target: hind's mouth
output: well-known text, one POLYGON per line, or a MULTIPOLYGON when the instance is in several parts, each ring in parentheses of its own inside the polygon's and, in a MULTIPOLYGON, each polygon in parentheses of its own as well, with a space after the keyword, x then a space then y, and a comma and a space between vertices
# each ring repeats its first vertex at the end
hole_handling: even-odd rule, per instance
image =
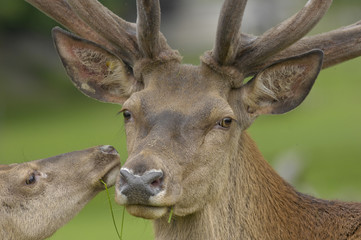
POLYGON ((108 170, 103 177, 100 178, 100 180, 107 184, 108 187, 114 186, 116 181, 117 176, 120 170, 120 162, 119 162, 108 170))

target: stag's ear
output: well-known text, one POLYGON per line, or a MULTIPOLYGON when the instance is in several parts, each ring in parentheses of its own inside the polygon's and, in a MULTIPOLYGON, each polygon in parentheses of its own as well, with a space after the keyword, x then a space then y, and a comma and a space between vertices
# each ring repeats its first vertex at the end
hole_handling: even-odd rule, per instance
POLYGON ((52 32, 55 45, 59 55, 66 70, 71 79, 77 88, 86 95, 104 102, 109 102, 122 104, 131 94, 135 89, 137 84, 135 80, 131 69, 120 59, 102 47, 92 42, 80 38, 57 27, 55 27, 52 32))
POLYGON ((241 89, 243 102, 248 113, 253 116, 257 116, 263 114, 281 114, 289 111, 295 108, 303 101, 310 91, 317 76, 322 67, 323 53, 321 50, 314 50, 302 55, 286 59, 273 64, 259 73, 241 89))

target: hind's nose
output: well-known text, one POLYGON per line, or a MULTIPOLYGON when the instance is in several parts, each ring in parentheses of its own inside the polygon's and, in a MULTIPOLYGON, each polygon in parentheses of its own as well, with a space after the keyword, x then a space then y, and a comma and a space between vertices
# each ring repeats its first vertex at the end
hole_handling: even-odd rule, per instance
POLYGON ((120 182, 119 189, 120 193, 127 197, 127 204, 148 204, 149 198, 156 195, 162 191, 163 179, 163 172, 160 170, 153 170, 145 172, 144 174, 140 176, 134 174, 126 168, 122 168, 120 171, 120 182))
POLYGON ((114 155, 118 154, 118 153, 114 147, 110 145, 102 145, 104 146, 100 146, 100 150, 104 153, 109 154, 114 154, 114 155))

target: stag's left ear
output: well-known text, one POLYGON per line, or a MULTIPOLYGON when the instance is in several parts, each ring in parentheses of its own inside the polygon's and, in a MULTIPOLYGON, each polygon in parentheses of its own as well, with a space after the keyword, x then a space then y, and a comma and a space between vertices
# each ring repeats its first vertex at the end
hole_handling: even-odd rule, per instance
POLYGON ((56 48, 64 66, 74 85, 83 93, 88 96, 101 101, 122 104, 131 94, 139 89, 138 83, 134 78, 132 69, 120 59, 103 47, 95 43, 78 37, 70 33, 59 28, 53 28, 53 37, 56 48))
POLYGON ((305 98, 308 94, 322 66, 323 54, 322 50, 313 50, 302 55, 286 59, 275 63, 258 73, 255 77, 242 87, 242 101, 245 106, 246 111, 254 117, 263 114, 281 114, 290 111, 299 105, 305 98))

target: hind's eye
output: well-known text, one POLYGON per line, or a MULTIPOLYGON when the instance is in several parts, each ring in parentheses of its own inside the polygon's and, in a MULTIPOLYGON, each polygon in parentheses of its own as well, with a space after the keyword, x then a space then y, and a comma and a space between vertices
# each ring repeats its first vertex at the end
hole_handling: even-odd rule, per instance
POLYGON ((33 173, 26 179, 25 183, 28 185, 34 184, 36 182, 36 178, 35 173, 33 173))
POLYGON ((123 113, 124 120, 127 121, 131 119, 132 115, 130 111, 126 110, 124 110, 123 113))

